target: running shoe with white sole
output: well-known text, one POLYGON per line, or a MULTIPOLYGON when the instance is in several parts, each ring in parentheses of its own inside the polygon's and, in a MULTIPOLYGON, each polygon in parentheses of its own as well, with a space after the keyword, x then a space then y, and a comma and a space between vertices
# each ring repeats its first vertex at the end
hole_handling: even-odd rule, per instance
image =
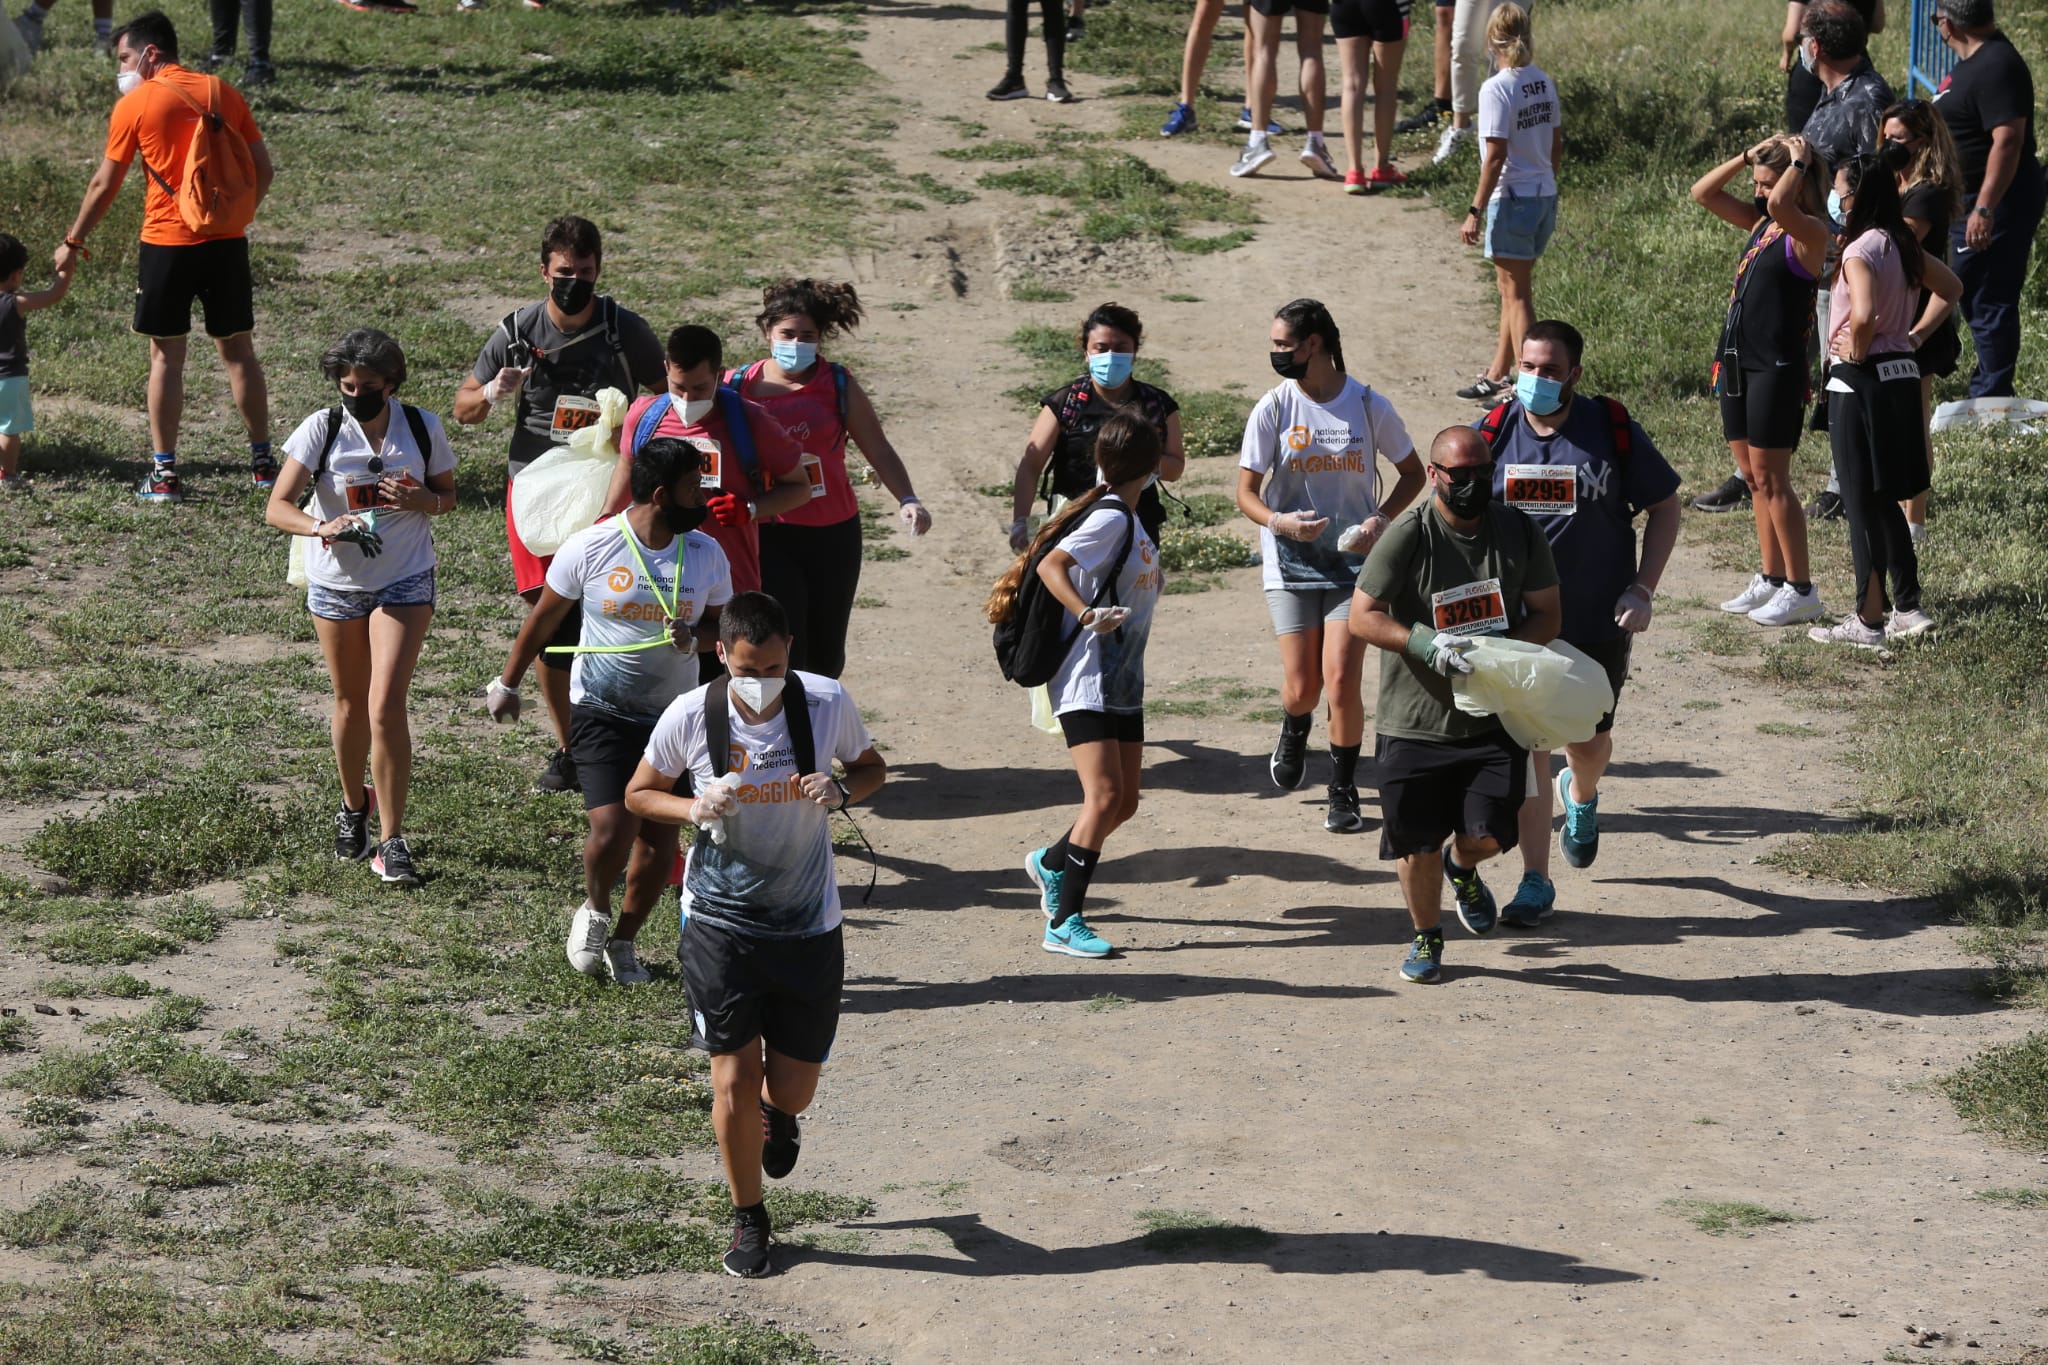
POLYGON ((1460 142, 1470 142, 1476 144, 1476 134, 1473 129, 1448 126, 1441 134, 1438 145, 1432 157, 1432 163, 1440 165, 1449 160, 1454 156, 1460 142))
POLYGON ((1824 489, 1804 509, 1809 520, 1830 520, 1846 518, 1846 510, 1843 498, 1839 492, 1824 489))
POLYGON ((1846 645, 1869 650, 1881 649, 1887 640, 1883 629, 1866 625, 1853 611, 1834 626, 1816 626, 1809 629, 1808 638, 1817 643, 1846 645))
POLYGON ((1327 806, 1325 824, 1326 831, 1334 833, 1355 833, 1365 828, 1365 822, 1360 812, 1357 786, 1340 786, 1333 784, 1328 787, 1327 806))
POLYGON ((763 1141, 762 1162, 763 1173, 772 1179, 780 1180, 789 1175, 797 1163, 800 1151, 801 1133, 797 1117, 782 1111, 762 1101, 759 1106, 762 1118, 763 1141))
POLYGON ((1363 196, 1371 191, 1364 172, 1355 170, 1347 170, 1344 175, 1344 186, 1346 195, 1363 196))
POLYGON ((600 978, 608 975, 605 950, 610 940, 610 919, 599 913, 587 899, 573 916, 566 943, 566 954, 571 967, 586 975, 600 978))
POLYGON ((1298 155, 1301 162, 1308 167, 1316 178, 1333 181, 1342 181, 1344 176, 1332 159, 1325 144, 1321 142, 1309 142, 1304 144, 1298 155))
POLYGON ((1177 104, 1161 128, 1160 137, 1174 137, 1194 130, 1196 126, 1196 116, 1193 106, 1186 104, 1177 104))
POLYGON ((1417 931, 1409 950, 1400 967, 1400 974, 1404 980, 1416 983, 1436 983, 1440 978, 1440 968, 1445 940, 1440 930, 1417 931))
POLYGON ((1085 37, 1085 21, 1081 18, 1075 17, 1068 20, 1065 32, 1065 41, 1070 44, 1081 42, 1085 37))
POLYGON ((1308 717, 1304 716, 1298 730, 1283 719, 1280 735, 1269 759, 1269 775, 1275 786, 1283 790, 1294 790, 1299 788, 1305 775, 1306 744, 1308 732, 1308 717))
POLYGON ((1458 917, 1465 928, 1476 936, 1484 936, 1491 933, 1497 925, 1498 913, 1494 897, 1474 868, 1458 868, 1452 859, 1451 845, 1447 843, 1441 853, 1443 874, 1453 889, 1458 917))
POLYGON ((368 821, 375 808, 375 789, 365 786, 366 804, 360 812, 343 807, 335 816, 335 851, 338 861, 361 861, 370 856, 372 848, 368 832, 368 821))
POLYGON ((1045 99, 1049 102, 1057 104, 1067 104, 1073 102, 1074 98, 1063 79, 1056 77, 1048 77, 1045 87, 1045 99))
POLYGON ((1711 513, 1719 513, 1731 511, 1749 501, 1751 497, 1751 491, 1740 475, 1731 475, 1712 490, 1692 500, 1691 505, 1695 510, 1711 513))
POLYGON ((1599 847, 1598 796, 1588 802, 1577 802, 1570 794, 1571 772, 1567 766, 1556 773, 1555 784, 1558 799, 1564 813, 1563 825, 1559 833, 1559 848, 1567 863, 1574 868, 1590 867, 1596 859, 1599 847))
POLYGON ((1406 175, 1396 167, 1390 164, 1375 166, 1368 174, 1368 183, 1375 188, 1386 188, 1404 185, 1408 182, 1406 175))
POLYGON ((1513 383, 1505 379, 1497 380, 1483 374, 1476 377, 1473 383, 1455 391, 1457 397, 1468 400, 1489 403, 1513 393, 1513 383))
POLYGON ((987 91, 986 98, 991 101, 1008 101, 1031 98, 1031 93, 1021 75, 1005 75, 997 86, 987 91))
POLYGON ((252 480, 256 489, 266 491, 274 487, 279 471, 279 464, 273 456, 266 454, 252 458, 251 465, 252 480))
MULTIPOLYGON (((1235 126, 1238 131, 1249 132, 1253 130, 1252 116, 1249 106, 1241 107, 1235 126)), ((1284 134, 1285 130, 1276 120, 1269 120, 1267 131, 1270 137, 1284 134)))
POLYGON ((1231 167, 1229 173, 1234 177, 1243 177, 1252 175, 1275 159, 1276 155, 1268 143, 1263 142, 1256 144, 1248 144, 1231 167))
POLYGON ((771 1229, 765 1210, 761 1209, 755 1217, 749 1217, 737 1211, 728 1249, 723 1256, 723 1267, 729 1275, 742 1278, 760 1278, 768 1275, 771 1270, 770 1253, 771 1229))
POLYGON ((174 467, 155 466, 141 481, 137 489, 137 496, 140 501, 157 504, 177 504, 185 500, 181 481, 174 467))
POLYGON ((1079 914, 1071 914, 1058 926, 1047 925, 1041 946, 1045 951, 1083 958, 1104 958, 1112 951, 1111 946, 1091 929, 1079 914))
POLYGON ((1027 856, 1025 871, 1039 893, 1042 911, 1048 924, 1058 917, 1060 890, 1064 871, 1050 868, 1044 860, 1047 850, 1042 848, 1027 856))
POLYGON ((648 984, 653 979, 646 968, 638 963, 634 940, 615 937, 604 945, 603 956, 606 974, 612 983, 621 986, 636 986, 648 984))
POLYGON ((1754 575, 1742 592, 1720 604, 1720 610, 1729 614, 1745 616, 1769 602, 1778 589, 1767 577, 1759 573, 1754 575))
POLYGON ((1503 924, 1519 928, 1535 928, 1554 913, 1555 889, 1551 882, 1541 874, 1532 870, 1525 872, 1514 896, 1508 904, 1501 909, 1500 919, 1503 924))
POLYGON ((1885 639, 1890 640, 1915 638, 1930 632, 1935 628, 1935 620, 1923 610, 1913 609, 1906 611, 1896 611, 1891 614, 1884 629, 1885 639))
POLYGON ((1769 602, 1747 613, 1748 618, 1757 624, 1769 627, 1780 627, 1817 621, 1824 616, 1824 608, 1816 588, 1809 588, 1804 594, 1788 582, 1775 590, 1769 602))
POLYGON ((424 881, 413 861, 407 842, 402 836, 393 835, 382 842, 372 860, 372 867, 385 883, 411 889, 420 887, 424 881))
POLYGON ((1415 113, 1397 120, 1395 127, 1396 132, 1402 134, 1410 134, 1423 131, 1434 126, 1445 113, 1449 112, 1447 104, 1433 100, 1415 113))

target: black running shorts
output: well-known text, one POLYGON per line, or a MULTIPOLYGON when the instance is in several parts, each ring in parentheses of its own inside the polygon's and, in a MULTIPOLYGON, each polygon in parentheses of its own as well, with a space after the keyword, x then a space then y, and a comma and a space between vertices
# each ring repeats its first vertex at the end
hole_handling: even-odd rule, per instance
POLYGON ((191 329, 191 306, 196 300, 203 307, 206 335, 221 340, 254 331, 253 292, 247 238, 222 238, 194 245, 180 246, 140 243, 138 253, 138 277, 132 331, 149 337, 164 339, 187 336, 191 329))
POLYGON ((1528 756, 1503 730, 1472 740, 1455 743, 1378 736, 1374 761, 1383 815, 1380 855, 1383 860, 1439 851, 1454 831, 1475 839, 1492 837, 1504 853, 1518 844, 1518 811, 1526 796, 1528 756))
MULTIPOLYGON (((1616 697, 1616 709, 1626 680, 1628 676, 1633 634, 1624 634, 1614 639, 1590 643, 1570 642, 1601 666, 1616 697)), ((1596 733, 1606 733, 1612 729, 1616 710, 1611 708, 1602 718, 1596 728, 1596 733)))
POLYGON ((1330 15, 1333 35, 1339 39, 1367 39, 1374 42, 1391 43, 1405 40, 1409 31, 1410 0, 1332 0, 1330 15))
MULTIPOLYGON (((587 811, 624 803, 625 794, 651 739, 654 723, 641 724, 596 707, 575 704, 571 707, 569 752, 574 760, 587 811)), ((672 787, 677 794, 690 794, 690 776, 686 771, 672 787)))
POLYGON ((1742 440, 1755 449, 1786 450, 1797 448, 1803 433, 1808 387, 1808 375, 1802 366, 1790 365, 1764 370, 1740 370, 1737 375, 1724 377, 1723 388, 1740 387, 1739 395, 1721 394, 1720 403, 1724 441, 1742 440))
POLYGON ((1058 718, 1069 749, 1084 743, 1106 741, 1143 744, 1144 740, 1144 715, 1142 711, 1128 712, 1071 711, 1059 714, 1058 718))
POLYGON ((844 975, 844 952, 842 928, 799 939, 754 938, 692 917, 684 921, 679 954, 693 1026, 691 1044, 715 1055, 741 1051, 759 1038, 775 1051, 798 1062, 821 1064, 829 1057, 839 1018, 844 975))
POLYGON ((1331 0, 1248 0, 1251 8, 1268 17, 1281 17, 1295 11, 1326 15, 1331 11, 1331 0))

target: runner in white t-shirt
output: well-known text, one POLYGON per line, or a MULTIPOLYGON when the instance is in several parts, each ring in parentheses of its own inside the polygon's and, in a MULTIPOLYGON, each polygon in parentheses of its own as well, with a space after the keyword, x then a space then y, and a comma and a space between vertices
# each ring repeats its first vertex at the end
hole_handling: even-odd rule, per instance
POLYGON ((1326 830, 1351 833, 1363 828, 1354 776, 1365 724, 1361 682, 1364 647, 1346 628, 1355 578, 1367 550, 1422 489, 1425 480, 1408 431, 1388 400, 1345 373, 1339 330, 1322 302, 1299 298, 1280 309, 1270 328, 1270 361, 1283 382, 1262 397, 1246 423, 1236 504, 1261 529, 1263 583, 1281 653, 1283 723, 1268 766, 1273 782, 1284 791, 1298 788, 1305 776, 1306 739, 1317 702, 1327 694, 1333 775, 1327 794, 1326 830), (1378 499, 1377 456, 1394 465, 1399 477, 1384 505, 1378 499))
POLYGON ((695 1043, 711 1054, 714 1126, 735 1211, 735 1226, 723 1263, 730 1274, 751 1278, 769 1273, 770 1222, 762 1200, 762 1175, 780 1179, 793 1169, 801 1146, 797 1116, 810 1104, 837 1031, 845 952, 828 814, 874 794, 887 774, 849 694, 836 680, 788 669, 789 625, 780 604, 764 593, 741 593, 727 603, 719 622, 719 654, 729 675, 672 702, 657 724, 627 794, 628 809, 645 820, 698 826, 682 896, 683 927, 680 954, 695 1043), (700 795, 692 799, 676 793, 685 776, 700 795))
POLYGON ((570 749, 579 774, 590 826, 584 849, 586 899, 573 917, 565 951, 573 968, 624 985, 644 984, 651 976, 637 961, 635 939, 668 882, 677 851, 677 827, 644 821, 627 810, 624 797, 658 720, 670 703, 697 684, 697 649, 715 637, 721 607, 733 596, 727 559, 715 541, 697 528, 704 522, 700 450, 685 440, 655 437, 634 453, 631 469, 631 507, 569 537, 552 556, 539 597, 488 694, 493 718, 511 721, 519 714, 518 682, 570 613, 580 608, 579 642, 571 655, 570 749), (611 889, 624 871, 626 896, 615 927, 611 917, 611 889))
POLYGON ((1100 482, 1040 529, 1033 543, 997 584, 989 605, 991 619, 1006 618, 1034 561, 1039 580, 1072 618, 1073 639, 1048 688, 1083 790, 1083 808, 1064 837, 1026 857, 1025 870, 1040 894, 1047 923, 1041 945, 1048 952, 1099 959, 1112 951, 1083 918, 1086 895, 1106 837, 1130 819, 1138 806, 1144 730, 1144 658, 1151 620, 1164 583, 1158 550, 1135 511, 1139 496, 1158 471, 1164 445, 1158 427, 1141 407, 1129 404, 1104 419, 1096 436, 1095 461, 1100 482))

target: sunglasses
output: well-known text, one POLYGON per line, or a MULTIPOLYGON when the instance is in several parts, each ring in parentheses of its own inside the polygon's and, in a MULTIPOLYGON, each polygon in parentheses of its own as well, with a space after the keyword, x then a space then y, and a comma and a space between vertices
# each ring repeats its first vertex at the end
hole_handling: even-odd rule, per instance
POLYGON ((1481 479, 1490 482, 1495 468, 1495 463, 1490 461, 1482 464, 1454 467, 1448 467, 1432 462, 1431 467, 1454 486, 1460 486, 1481 479))

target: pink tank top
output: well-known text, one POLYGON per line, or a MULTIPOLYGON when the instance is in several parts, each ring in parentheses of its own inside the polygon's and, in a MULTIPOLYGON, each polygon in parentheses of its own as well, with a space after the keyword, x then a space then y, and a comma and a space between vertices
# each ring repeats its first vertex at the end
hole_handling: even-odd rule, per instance
POLYGON ((820 359, 813 367, 812 377, 799 389, 778 395, 749 390, 765 361, 758 361, 739 372, 735 385, 743 395, 765 408, 801 447, 805 472, 813 488, 808 503, 773 520, 777 524, 810 527, 834 526, 858 515, 858 504, 845 468, 846 432, 839 411, 838 385, 832 363, 820 359))

